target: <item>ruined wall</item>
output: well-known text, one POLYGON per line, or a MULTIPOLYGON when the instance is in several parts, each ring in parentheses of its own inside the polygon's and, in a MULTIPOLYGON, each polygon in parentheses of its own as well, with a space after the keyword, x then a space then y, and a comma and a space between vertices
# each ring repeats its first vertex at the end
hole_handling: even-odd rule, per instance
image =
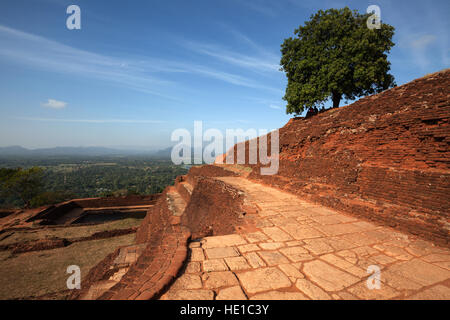
POLYGON ((73 201, 80 206, 84 208, 114 207, 123 206, 128 206, 149 205, 154 204, 160 195, 161 194, 143 195, 132 195, 120 197, 105 197, 93 198, 75 199, 71 201, 73 201))
POLYGON ((330 110, 312 117, 291 119, 280 131, 280 169, 276 176, 260 176, 259 165, 254 166, 250 178, 279 187, 325 205, 387 224, 440 242, 449 243, 450 181, 450 105, 449 100, 450 68, 373 96, 367 97, 347 106, 330 110))
POLYGON ((243 212, 242 206, 243 204, 243 198, 240 191, 222 182, 212 178, 202 177, 198 177, 196 184, 182 219, 182 224, 186 226, 191 230, 193 239, 207 236, 229 234, 235 232, 235 227, 241 223, 240 219, 243 212))
POLYGON ((42 224, 54 224, 56 220, 73 210, 79 208, 102 208, 100 209, 116 207, 137 206, 147 206, 155 204, 160 195, 161 194, 143 195, 135 195, 120 197, 103 197, 93 198, 75 199, 49 206, 38 212, 28 219, 27 222, 43 219, 42 224))
POLYGON ((188 254, 187 248, 187 244, 190 237, 190 231, 179 224, 174 224, 171 218, 173 214, 169 207, 167 199, 167 193, 172 189, 169 185, 158 198, 155 205, 149 209, 146 216, 137 230, 135 243, 140 244, 144 244, 145 248, 138 258, 136 262, 131 265, 128 271, 117 284, 102 294, 98 299, 105 300, 111 299, 116 300, 128 299, 132 300, 136 299, 141 300, 155 299, 171 284, 183 266, 188 254))
POLYGON ((34 221, 38 219, 44 219, 43 224, 54 224, 54 220, 55 220, 73 210, 78 208, 82 208, 75 202, 73 201, 70 201, 56 205, 53 205, 45 209, 34 216, 28 219, 27 221, 34 221))
POLYGON ((149 209, 138 230, 136 236, 136 243, 145 243, 151 241, 160 241, 160 238, 162 238, 165 228, 166 230, 170 225, 170 218, 172 214, 168 208, 166 199, 168 189, 166 188, 160 196, 157 201, 155 205, 149 209))
POLYGON ((233 176, 237 176, 237 174, 231 171, 227 170, 223 168, 212 165, 201 165, 203 166, 199 166, 191 167, 188 174, 185 179, 188 183, 189 182, 194 188, 197 182, 197 177, 218 177, 233 176))

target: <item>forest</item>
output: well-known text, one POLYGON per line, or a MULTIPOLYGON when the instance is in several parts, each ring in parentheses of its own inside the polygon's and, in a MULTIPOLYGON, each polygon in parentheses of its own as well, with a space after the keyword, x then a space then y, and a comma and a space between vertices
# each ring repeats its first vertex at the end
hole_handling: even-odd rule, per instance
POLYGON ((175 165, 168 159, 156 159, 144 156, 122 157, 115 156, 89 157, 60 157, 14 157, 0 159, 0 207, 4 208, 29 206, 34 207, 63 201, 74 198, 113 196, 120 196, 134 194, 142 195, 159 193, 167 186, 173 184, 175 176, 187 174, 189 166, 181 165, 175 165), (31 190, 27 196, 30 201, 24 200, 20 193, 24 188, 23 184, 30 184, 31 179, 27 176, 28 181, 24 182, 24 172, 35 174, 31 190), (23 175, 19 178, 11 179, 12 175, 19 173, 18 167, 23 175), (32 172, 33 168, 38 170, 32 172))

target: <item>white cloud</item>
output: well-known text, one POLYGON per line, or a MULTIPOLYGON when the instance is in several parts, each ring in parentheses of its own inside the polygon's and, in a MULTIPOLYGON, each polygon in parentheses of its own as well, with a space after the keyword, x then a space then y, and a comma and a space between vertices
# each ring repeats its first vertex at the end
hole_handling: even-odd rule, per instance
POLYGON ((67 102, 60 101, 53 99, 47 99, 49 100, 45 103, 40 104, 44 107, 46 107, 54 109, 62 109, 66 107, 67 103, 67 102))
POLYGON ((273 109, 277 109, 281 110, 281 107, 277 105, 271 104, 268 106, 273 109))

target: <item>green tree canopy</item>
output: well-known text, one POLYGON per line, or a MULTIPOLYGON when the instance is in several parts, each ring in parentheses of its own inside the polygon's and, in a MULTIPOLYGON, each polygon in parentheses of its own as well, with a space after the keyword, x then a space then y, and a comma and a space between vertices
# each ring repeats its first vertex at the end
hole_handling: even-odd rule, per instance
POLYGON ((32 199, 39 194, 40 194, 43 183, 43 169, 37 167, 33 167, 29 169, 18 168, 14 169, 0 168, 0 196, 5 197, 17 196, 21 199, 25 207, 29 207, 32 199))
POLYGON ((380 92, 389 88, 395 86, 394 77, 388 73, 390 69, 390 64, 387 59, 387 55, 394 44, 391 40, 394 33, 394 27, 382 22, 380 29, 369 29, 366 22, 371 14, 361 14, 346 7, 341 9, 320 10, 294 32, 298 37, 285 39, 281 47, 282 56, 281 61, 282 70, 286 72, 288 81, 285 95, 283 99, 287 101, 286 112, 298 114, 309 108, 323 106, 324 102, 331 98, 333 103, 333 107, 338 107, 342 98, 353 100, 357 97, 380 92))

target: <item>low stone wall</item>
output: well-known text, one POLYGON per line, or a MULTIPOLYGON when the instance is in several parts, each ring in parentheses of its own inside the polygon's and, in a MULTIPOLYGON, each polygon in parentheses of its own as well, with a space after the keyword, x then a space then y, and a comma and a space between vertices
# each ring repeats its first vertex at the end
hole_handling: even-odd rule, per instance
POLYGON ((147 206, 155 204, 160 195, 161 194, 155 194, 143 196, 137 195, 121 197, 90 198, 80 199, 75 199, 65 202, 47 207, 42 210, 28 219, 27 222, 38 220, 43 220, 42 224, 52 224, 56 220, 73 210, 79 208, 81 209, 86 208, 100 208, 117 207, 138 206, 142 205, 147 206))
POLYGON ((77 208, 81 208, 80 204, 79 206, 75 201, 69 201, 58 205, 52 206, 38 213, 38 214, 27 220, 28 221, 41 220, 39 219, 45 220, 45 224, 52 224, 52 221, 55 220, 73 210, 77 208))
POLYGON ((187 176, 186 177, 186 181, 188 181, 194 188, 197 182, 196 177, 215 177, 234 176, 238 176, 237 174, 231 171, 224 169, 224 168, 212 165, 205 165, 201 166, 191 167, 187 176))
POLYGON ((163 292, 173 281, 183 266, 188 254, 188 247, 187 243, 191 233, 187 229, 180 226, 172 226, 162 231, 157 237, 153 237, 142 254, 141 254, 136 263, 131 266, 129 271, 124 275, 120 282, 104 293, 97 299, 104 300, 148 300, 158 298, 163 292))
POLYGON ((157 200, 161 194, 153 194, 144 196, 138 195, 134 195, 119 197, 111 197, 95 198, 77 199, 71 200, 81 207, 86 208, 114 207, 127 206, 150 205, 154 204, 157 200))

